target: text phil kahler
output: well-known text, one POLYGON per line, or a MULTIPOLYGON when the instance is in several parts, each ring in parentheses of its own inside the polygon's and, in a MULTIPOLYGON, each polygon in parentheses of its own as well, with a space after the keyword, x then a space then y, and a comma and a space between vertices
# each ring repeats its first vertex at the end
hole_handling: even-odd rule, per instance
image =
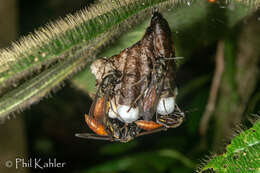
POLYGON ((25 167, 38 169, 51 168, 62 168, 64 167, 66 163, 64 162, 58 162, 57 159, 50 159, 50 157, 47 161, 40 159, 35 159, 37 158, 33 159, 31 158, 27 160, 26 160, 22 158, 16 158, 16 169, 20 168, 24 168, 25 167))

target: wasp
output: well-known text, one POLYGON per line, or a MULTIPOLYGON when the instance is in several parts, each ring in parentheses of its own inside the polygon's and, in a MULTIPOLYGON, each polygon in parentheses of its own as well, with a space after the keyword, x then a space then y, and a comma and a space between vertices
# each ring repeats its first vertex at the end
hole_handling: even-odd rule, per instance
POLYGON ((120 133, 117 124, 111 122, 108 116, 109 109, 111 108, 111 104, 110 102, 115 94, 116 90, 115 91, 115 87, 120 81, 121 75, 122 75, 120 71, 116 70, 113 65, 109 60, 105 58, 101 60, 106 64, 102 70, 102 72, 98 72, 102 80, 97 79, 98 87, 97 92, 90 108, 89 115, 87 113, 85 116, 85 121, 92 131, 94 131, 97 135, 104 136, 108 136, 111 140, 120 138, 120 133))
MULTIPOLYGON (((77 137, 95 139, 107 140, 114 141, 127 142, 137 137, 143 135, 147 133, 140 133, 141 129, 137 124, 131 122, 138 119, 138 111, 136 114, 134 107, 132 111, 127 112, 129 116, 119 116, 123 108, 119 103, 123 103, 128 100, 129 96, 133 91, 131 87, 126 88, 125 84, 128 84, 127 81, 135 80, 133 81, 139 80, 134 78, 139 75, 133 74, 130 69, 128 72, 126 66, 124 73, 126 70, 128 75, 122 76, 122 72, 118 70, 115 66, 116 61, 114 58, 108 59, 104 58, 98 61, 97 61, 91 65, 93 71, 95 71, 98 85, 98 89, 93 102, 90 109, 89 114, 85 114, 85 121, 89 127, 95 134, 84 133, 82 134, 76 134, 77 137), (119 98, 122 98, 117 95, 122 95, 124 94, 126 95, 124 101, 120 102, 119 98), (126 82, 123 84, 122 81, 126 82), (123 87, 125 89, 120 89, 123 87), (120 92, 120 94, 116 93, 120 92)), ((133 63, 129 60, 125 65, 133 63)))
MULTIPOLYGON (((122 79, 120 91, 119 104, 117 111, 121 118, 127 123, 131 123, 136 121, 140 118, 147 120, 151 120, 153 117, 157 107, 162 102, 161 95, 161 91, 163 90, 165 78, 168 75, 170 59, 174 57, 173 44, 171 33, 168 23, 158 11, 159 10, 154 8, 150 25, 146 30, 145 34, 142 39, 131 47, 123 51, 128 60, 124 60, 122 71, 124 77, 122 79)), ((169 101, 169 99, 163 100, 165 109, 161 109, 162 111, 166 111, 170 113, 173 112, 174 106, 168 102, 172 101, 172 97, 169 101), (166 109, 173 109, 169 111, 166 109)), ((173 69, 177 69, 174 66, 173 69)))
POLYGON ((152 18, 149 26, 146 30, 145 34, 142 39, 132 46, 123 50, 117 55, 115 55, 108 59, 104 58, 96 61, 91 65, 92 72, 96 77, 98 85, 99 86, 94 100, 90 109, 89 115, 85 115, 85 121, 95 134, 76 134, 77 137, 127 142, 137 137, 179 126, 183 122, 184 115, 175 103, 176 95, 176 88, 174 80, 176 67, 173 41, 168 23, 158 11, 158 9, 154 9, 152 13, 152 18))
POLYGON ((175 85, 175 72, 176 66, 173 40, 171 34, 170 28, 167 21, 163 17, 158 11, 157 9, 154 9, 153 14, 151 21, 150 27, 147 29, 146 34, 152 35, 153 49, 153 65, 152 76, 151 80, 150 85, 145 92, 145 95, 140 104, 140 106, 142 109, 141 115, 145 121, 142 122, 142 126, 145 126, 145 122, 147 122, 146 126, 149 126, 149 130, 156 129, 160 124, 168 128, 174 128, 180 125, 183 121, 184 117, 184 113, 180 110, 175 102, 177 93, 177 89, 175 85), (156 113, 156 124, 151 122, 151 121, 156 113))

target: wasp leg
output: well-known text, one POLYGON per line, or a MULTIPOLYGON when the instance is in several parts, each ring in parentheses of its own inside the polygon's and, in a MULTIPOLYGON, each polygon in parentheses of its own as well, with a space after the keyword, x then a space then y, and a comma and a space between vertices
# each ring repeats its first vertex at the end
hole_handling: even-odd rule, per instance
POLYGON ((181 111, 177 104, 175 104, 176 110, 174 113, 176 114, 174 115, 177 115, 183 118, 185 117, 185 116, 184 112, 181 111))
POLYGON ((116 140, 120 139, 121 135, 121 131, 119 125, 117 123, 113 123, 109 120, 108 120, 104 123, 106 124, 106 128, 108 133, 108 135, 110 139, 110 141, 118 141, 116 140))
POLYGON ((125 143, 131 141, 131 140, 135 139, 135 137, 139 135, 141 130, 142 130, 142 129, 138 127, 135 123, 132 123, 128 124, 128 123, 124 125, 121 129, 121 135, 122 135, 119 140, 120 142, 124 142, 125 143))
POLYGON ((164 99, 163 102, 163 106, 165 110, 165 113, 166 111, 168 115, 168 112, 166 108, 165 101, 164 99))
POLYGON ((156 133, 161 131, 165 131, 169 128, 167 128, 163 126, 162 127, 148 131, 145 131, 138 134, 135 136, 137 137, 145 135, 150 135, 148 134, 156 133))
POLYGON ((159 124, 161 124, 168 128, 175 128, 181 125, 184 119, 184 117, 185 117, 183 112, 181 112, 181 111, 177 105, 176 103, 175 105, 176 109, 173 113, 166 115, 162 115, 156 114, 156 122, 159 124))

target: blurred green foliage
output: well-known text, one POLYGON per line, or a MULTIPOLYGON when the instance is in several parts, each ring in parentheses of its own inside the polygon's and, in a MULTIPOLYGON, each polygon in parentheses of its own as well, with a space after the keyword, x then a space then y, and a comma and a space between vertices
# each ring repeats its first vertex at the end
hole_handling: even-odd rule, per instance
MULTIPOLYGON (((116 172, 120 171, 135 172, 164 172, 168 170, 171 170, 173 165, 181 164, 182 165, 186 167, 186 170, 192 170, 195 168, 195 164, 185 156, 180 153, 177 151, 169 149, 162 149, 162 150, 150 152, 142 152, 137 154, 131 155, 126 156, 117 160, 110 161, 101 165, 94 167, 89 170, 84 172, 98 173, 105 172, 116 172)), ((176 172, 174 171, 169 171, 172 172, 176 172)), ((178 166, 176 166, 177 168, 178 170, 178 166)))

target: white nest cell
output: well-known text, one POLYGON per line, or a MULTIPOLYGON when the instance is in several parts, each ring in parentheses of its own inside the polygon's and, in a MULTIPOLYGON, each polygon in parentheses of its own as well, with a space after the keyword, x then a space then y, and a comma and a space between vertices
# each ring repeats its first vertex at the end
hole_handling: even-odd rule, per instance
POLYGON ((117 112, 123 122, 124 121, 126 123, 131 123, 135 121, 139 118, 139 111, 138 107, 136 108, 131 107, 131 109, 129 106, 125 105, 118 105, 117 110, 117 112))
POLYGON ((157 106, 157 113, 161 115, 165 115, 170 114, 174 111, 175 104, 175 100, 174 97, 169 97, 165 98, 160 98, 159 102, 157 106))

